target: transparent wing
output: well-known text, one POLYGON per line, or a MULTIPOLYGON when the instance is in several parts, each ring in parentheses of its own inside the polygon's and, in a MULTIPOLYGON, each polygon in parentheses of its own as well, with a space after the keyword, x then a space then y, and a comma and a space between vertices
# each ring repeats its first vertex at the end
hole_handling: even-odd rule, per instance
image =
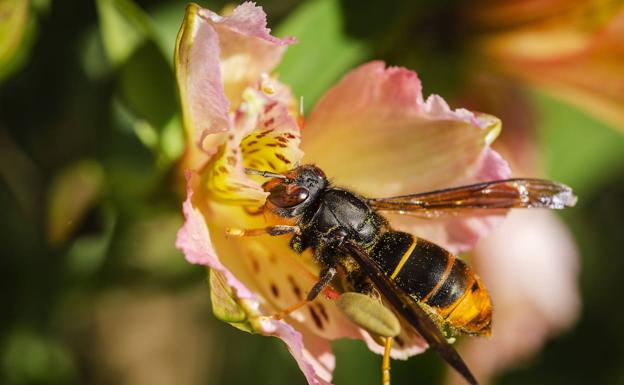
POLYGON ((485 211, 489 214, 493 211, 502 211, 512 208, 539 208, 560 209, 574 206, 577 199, 571 188, 561 183, 548 180, 516 178, 492 181, 422 193, 385 198, 368 198, 368 202, 375 210, 432 218, 450 214, 455 215, 485 211))

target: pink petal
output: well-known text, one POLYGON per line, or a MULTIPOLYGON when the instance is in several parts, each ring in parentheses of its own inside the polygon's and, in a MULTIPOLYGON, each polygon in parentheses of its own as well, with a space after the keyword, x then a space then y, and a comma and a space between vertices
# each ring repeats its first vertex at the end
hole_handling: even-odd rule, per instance
POLYGON ((201 146, 203 140, 207 135, 229 130, 231 125, 229 115, 229 103, 226 98, 221 80, 221 72, 219 62, 220 48, 218 35, 212 26, 203 19, 200 15, 201 8, 195 4, 190 4, 187 8, 185 18, 178 35, 175 56, 177 82, 179 89, 184 125, 187 133, 193 136, 195 143, 201 146))
POLYGON ((285 322, 266 319, 263 324, 263 334, 276 336, 284 341, 287 345, 288 349, 306 378, 309 385, 330 385, 331 378, 331 374, 334 364, 334 357, 329 348, 329 344, 327 344, 318 358, 313 355, 307 349, 307 345, 304 345, 301 333, 297 331, 290 325, 285 322), (330 362, 329 369, 321 362, 330 362))
POLYGON ((257 82, 262 74, 270 72, 280 61, 283 53, 288 45, 296 42, 294 38, 279 39, 270 35, 270 29, 266 28, 266 15, 262 9, 251 2, 245 2, 236 8, 230 15, 222 17, 206 9, 202 9, 200 13, 215 29, 219 35, 221 52, 220 59, 222 74, 222 80, 224 84, 226 95, 235 106, 242 93, 243 89, 257 82))
MULTIPOLYGON (((578 254, 571 236, 561 221, 550 211, 513 211, 500 227, 495 230, 492 235, 479 243, 472 254, 472 260, 491 296, 495 310, 492 337, 486 340, 474 339, 466 340, 459 350, 469 366, 484 383, 499 371, 520 362, 536 352, 547 339, 569 326, 578 316, 580 301, 577 283, 578 269, 578 254)), ((458 384, 465 382, 452 373, 449 383, 458 384)))
MULTIPOLYGON (((183 205, 185 223, 178 233, 176 245, 184 254, 188 262, 207 266, 221 273, 227 283, 235 292, 236 297, 245 303, 245 309, 248 313, 250 324, 259 332, 265 335, 275 336, 283 340, 304 374, 309 384, 320 385, 329 384, 335 364, 334 358, 330 348, 329 343, 314 336, 307 336, 305 346, 303 335, 286 322, 262 316, 259 298, 253 293, 224 266, 219 259, 213 246, 202 212, 192 204, 193 191, 189 187, 187 199, 183 205)), ((190 182, 191 175, 186 175, 190 182)))
MULTIPOLYGON (((313 261, 309 251, 300 256, 288 246, 288 237, 256 237, 244 239, 230 239, 229 242, 235 245, 238 255, 223 255, 224 261, 229 267, 231 258, 236 258, 244 262, 250 281, 245 281, 257 288, 257 294, 262 297, 264 305, 275 312, 288 308, 304 299, 306 294, 318 280, 318 265, 313 261)), ((287 321, 294 325, 299 330, 306 330, 309 334, 328 340, 332 340, 340 338, 360 338, 359 329, 346 318, 333 299, 327 298, 327 295, 336 295, 331 291, 327 291, 313 302, 293 312, 287 321)))
MULTIPOLYGON (((418 333, 414 331, 413 327, 407 324, 403 323, 401 333, 395 338, 390 355, 392 359, 406 360, 415 355, 422 353, 428 348, 428 344, 424 340, 418 333)), ((370 350, 376 354, 383 355, 385 348, 365 331, 361 329, 361 337, 365 342, 370 350)))
MULTIPOLYGON (((191 188, 187 188, 187 198, 183 205, 183 211, 185 219, 185 223, 179 231, 176 240, 176 247, 182 251, 189 263, 204 265, 221 272, 226 279, 226 284, 235 289, 238 297, 246 299, 254 299, 255 297, 244 284, 239 281, 220 261, 214 249, 204 217, 200 210, 193 206, 192 200, 193 192, 191 188)), ((190 182, 191 175, 187 173, 187 179, 190 182)))
POLYGON ((183 24, 178 35, 175 55, 176 71, 183 113, 184 124, 187 131, 206 152, 213 153, 215 142, 211 141, 210 146, 202 142, 210 134, 228 131, 232 124, 229 114, 231 106, 235 108, 240 104, 242 92, 245 88, 258 82, 262 73, 269 72, 279 61, 286 46, 295 41, 291 39, 279 39, 272 37, 266 26, 266 16, 261 8, 251 3, 244 3, 235 9, 231 15, 222 17, 193 3, 188 6, 183 24))
MULTIPOLYGON (((485 236, 502 221, 505 213, 486 215, 466 215, 455 217, 451 216, 433 219, 424 219, 397 214, 385 214, 396 229, 412 233, 418 236, 444 246, 450 251, 456 253, 471 249, 481 237, 485 236)), ((486 148, 483 152, 479 167, 472 169, 472 173, 453 183, 450 187, 481 182, 489 180, 504 179, 509 177, 511 173, 508 165, 499 154, 490 148, 486 148)))
MULTIPOLYGON (((464 109, 452 110, 442 98, 434 94, 425 101, 421 92, 421 85, 415 72, 395 67, 386 68, 382 62, 371 62, 355 69, 348 74, 323 97, 307 119, 302 142, 306 156, 305 160, 319 165, 337 184, 349 187, 366 196, 389 196, 420 192, 490 179, 502 179, 510 176, 509 167, 501 157, 488 147, 500 130, 500 122, 492 116, 473 113, 464 109)), ((466 249, 489 230, 496 221, 488 217, 454 218, 450 220, 424 221, 402 216, 396 224, 399 228, 415 232, 423 230, 426 237, 455 251, 466 249)))

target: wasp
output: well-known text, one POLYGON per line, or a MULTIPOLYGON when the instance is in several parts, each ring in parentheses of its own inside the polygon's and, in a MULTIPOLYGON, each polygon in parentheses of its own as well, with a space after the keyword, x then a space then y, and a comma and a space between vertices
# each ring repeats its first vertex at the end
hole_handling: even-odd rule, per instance
MULTIPOLYGON (((346 189, 332 185, 322 170, 314 165, 302 165, 282 174, 246 168, 246 173, 270 178, 262 187, 268 194, 264 210, 269 226, 261 229, 228 229, 229 235, 239 236, 268 234, 273 236, 290 235, 290 247, 299 253, 311 248, 314 258, 321 268, 318 281, 310 290, 304 303, 314 300, 339 273, 347 283, 348 291, 357 306, 345 306, 349 318, 372 333, 386 338, 382 381, 389 384, 389 356, 393 337, 399 334, 400 326, 396 314, 421 335, 432 348, 470 384, 478 383, 462 359, 446 338, 445 329, 452 335, 466 334, 477 336, 489 335, 491 331, 492 307, 487 290, 479 278, 467 264, 440 246, 411 234, 394 230, 381 212, 392 212, 430 217, 479 211, 503 210, 513 208, 544 208, 559 209, 575 205, 576 197, 568 186, 553 181, 538 179, 514 179, 498 180, 422 193, 386 198, 366 198, 346 189), (379 328, 379 323, 392 326, 379 328), (393 309, 389 312, 384 303, 393 309)), ((298 304, 285 312, 297 309, 298 304)))

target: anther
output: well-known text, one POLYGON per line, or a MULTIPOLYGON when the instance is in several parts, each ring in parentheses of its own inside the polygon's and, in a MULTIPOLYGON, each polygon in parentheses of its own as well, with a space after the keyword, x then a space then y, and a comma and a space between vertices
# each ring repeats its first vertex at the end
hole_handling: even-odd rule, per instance
POLYGON ((270 95, 275 93, 275 90, 270 78, 269 78, 268 74, 262 72, 261 77, 260 88, 263 93, 270 95))
POLYGON ((304 124, 305 120, 304 115, 304 97, 302 96, 300 96, 299 109, 299 113, 297 119, 297 120, 300 130, 303 130, 304 128, 304 124))

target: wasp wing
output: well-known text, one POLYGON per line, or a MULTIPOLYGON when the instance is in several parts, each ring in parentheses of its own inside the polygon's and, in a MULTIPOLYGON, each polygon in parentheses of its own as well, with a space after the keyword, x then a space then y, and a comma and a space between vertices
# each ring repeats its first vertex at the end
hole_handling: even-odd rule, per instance
POLYGON ((541 208, 560 209, 574 206, 577 199, 571 188, 563 184, 549 180, 517 178, 492 181, 422 193, 385 198, 371 198, 366 200, 375 210, 432 218, 448 214, 478 213, 487 210, 487 214, 512 208, 541 208))
POLYGON ((383 272, 360 246, 351 241, 346 241, 342 247, 344 252, 352 256, 356 261, 369 275, 371 280, 388 301, 403 318, 412 325, 417 332, 425 339, 431 348, 435 351, 467 380, 471 385, 477 385, 477 381, 455 349, 449 344, 438 327, 431 319, 427 313, 410 297, 396 286, 394 282, 383 272))

